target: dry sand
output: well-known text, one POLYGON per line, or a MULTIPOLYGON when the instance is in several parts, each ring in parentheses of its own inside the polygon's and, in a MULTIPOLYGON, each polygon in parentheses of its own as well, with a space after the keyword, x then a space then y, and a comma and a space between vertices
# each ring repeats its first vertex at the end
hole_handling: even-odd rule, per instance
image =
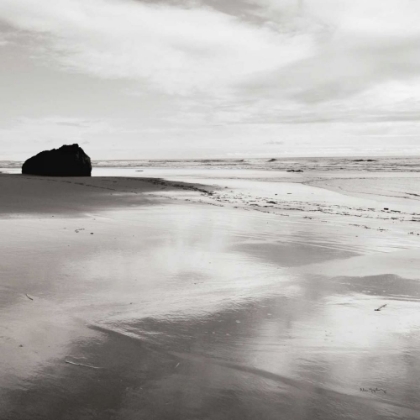
POLYGON ((0 174, 0 349, 0 419, 297 419, 420 419, 420 319, 419 246, 416 199, 417 175, 389 174, 387 184, 381 176, 367 175, 369 183, 354 175, 285 174, 262 177, 255 173, 221 173, 167 172, 167 181, 148 178, 163 175, 159 170, 144 171, 143 178, 47 178, 0 174))

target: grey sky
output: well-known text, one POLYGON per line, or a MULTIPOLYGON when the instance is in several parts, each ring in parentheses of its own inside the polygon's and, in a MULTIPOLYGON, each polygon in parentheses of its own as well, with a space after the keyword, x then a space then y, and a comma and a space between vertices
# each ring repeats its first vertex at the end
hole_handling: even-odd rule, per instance
POLYGON ((0 140, 4 159, 21 159, 41 149, 78 141, 92 156, 100 158, 157 158, 359 154, 403 154, 420 152, 419 118, 420 114, 420 28, 416 22, 420 12, 420 2, 412 0, 230 0, 176 1, 92 0, 3 0, 0 4, 0 90, 0 140))

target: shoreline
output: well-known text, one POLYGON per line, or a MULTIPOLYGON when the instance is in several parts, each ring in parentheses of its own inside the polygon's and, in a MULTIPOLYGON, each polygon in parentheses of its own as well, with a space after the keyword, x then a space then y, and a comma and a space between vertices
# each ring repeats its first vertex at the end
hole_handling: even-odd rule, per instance
MULTIPOLYGON (((396 173, 391 180, 378 177, 369 178, 349 176, 345 178, 330 177, 308 180, 308 176, 292 174, 292 178, 257 179, 253 181, 245 179, 204 178, 200 177, 190 180, 178 177, 168 178, 143 176, 131 177, 100 176, 96 177, 45 177, 21 175, 0 174, 0 192, 9 198, 0 207, 0 214, 32 214, 51 214, 55 212, 79 213, 149 204, 154 200, 165 200, 195 203, 265 213, 307 222, 311 221, 349 226, 361 230, 391 231, 400 236, 420 236, 420 212, 417 211, 418 194, 409 192, 392 192, 384 196, 376 189, 380 182, 386 188, 392 180, 413 181, 420 176, 411 174, 401 179, 396 173), (361 191, 342 188, 346 182, 360 186, 361 191), (247 187, 236 188, 245 182, 247 187), (50 191, 44 185, 50 185, 50 191)), ((416 187, 411 191, 417 191, 416 187)))
POLYGON ((61 211, 65 213, 95 211, 137 205, 147 204, 153 197, 145 194, 171 190, 186 190, 207 193, 207 189, 203 188, 199 185, 175 182, 166 182, 162 179, 154 178, 104 177, 45 177, 29 175, 0 174, 0 192, 6 198, 0 207, 0 214, 48 214, 61 211))

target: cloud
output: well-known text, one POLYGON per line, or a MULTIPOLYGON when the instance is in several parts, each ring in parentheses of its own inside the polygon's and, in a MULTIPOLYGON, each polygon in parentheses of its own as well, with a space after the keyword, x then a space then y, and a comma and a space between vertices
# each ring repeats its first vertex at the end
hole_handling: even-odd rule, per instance
MULTIPOLYGON (((303 4, 300 17, 294 21, 309 26, 316 41, 311 55, 277 69, 268 72, 264 78, 259 77, 249 84, 249 89, 268 93, 272 96, 286 97, 302 103, 315 103, 340 98, 345 98, 372 88, 377 85, 391 81, 418 79, 420 63, 420 29, 416 22, 416 18, 420 13, 420 3, 410 0, 369 0, 311 0, 303 4)), ((272 16, 282 16, 291 8, 291 1, 255 0, 259 4, 268 6, 272 16)))
POLYGON ((117 1, 107 0, 45 0, 41 2, 34 0, 3 0, 0 6, 0 16, 11 24, 22 29, 48 34, 57 59, 66 67, 105 78, 127 78, 147 83, 170 94, 190 94, 195 91, 209 94, 222 93, 235 83, 257 73, 275 69, 305 56, 311 41, 304 36, 294 37, 282 35, 265 27, 257 27, 234 17, 206 7, 187 8, 165 4, 153 4, 122 0, 117 1))
POLYGON ((88 143, 88 139, 113 132, 115 135, 115 129, 109 124, 102 121, 60 117, 32 118, 22 118, 16 121, 7 128, 0 128, 0 137, 7 140, 2 145, 2 152, 4 156, 8 155, 20 159, 26 158, 30 155, 48 149, 55 147, 59 147, 63 144, 69 144, 78 143, 82 145, 88 143))
POLYGON ((6 39, 7 38, 0 35, 0 47, 1 47, 5 46, 9 44, 9 41, 6 39))
POLYGON ((3 0, 0 5, 0 18, 21 29, 44 34, 54 52, 55 57, 65 68, 94 75, 101 78, 131 79, 171 95, 203 95, 234 100, 237 93, 242 101, 245 93, 250 101, 267 98, 274 103, 284 101, 311 104, 348 97, 388 81, 413 79, 417 77, 420 63, 420 29, 415 19, 420 13, 420 3, 410 0, 310 0, 251 0, 234 2, 229 9, 217 0, 186 2, 146 2, 123 0, 43 0, 3 0), (263 21, 258 24, 249 22, 250 16, 257 16, 263 21))

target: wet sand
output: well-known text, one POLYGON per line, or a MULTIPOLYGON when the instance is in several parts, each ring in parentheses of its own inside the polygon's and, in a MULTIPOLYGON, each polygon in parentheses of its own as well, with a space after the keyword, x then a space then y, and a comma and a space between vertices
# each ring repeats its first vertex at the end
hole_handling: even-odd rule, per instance
POLYGON ((417 174, 389 174, 390 183, 369 174, 273 174, 204 172, 145 169, 133 178, 111 177, 59 179, 0 174, 0 255, 0 349, 0 419, 353 419, 420 419, 420 270, 416 195, 402 196, 400 191, 417 194, 417 174))

